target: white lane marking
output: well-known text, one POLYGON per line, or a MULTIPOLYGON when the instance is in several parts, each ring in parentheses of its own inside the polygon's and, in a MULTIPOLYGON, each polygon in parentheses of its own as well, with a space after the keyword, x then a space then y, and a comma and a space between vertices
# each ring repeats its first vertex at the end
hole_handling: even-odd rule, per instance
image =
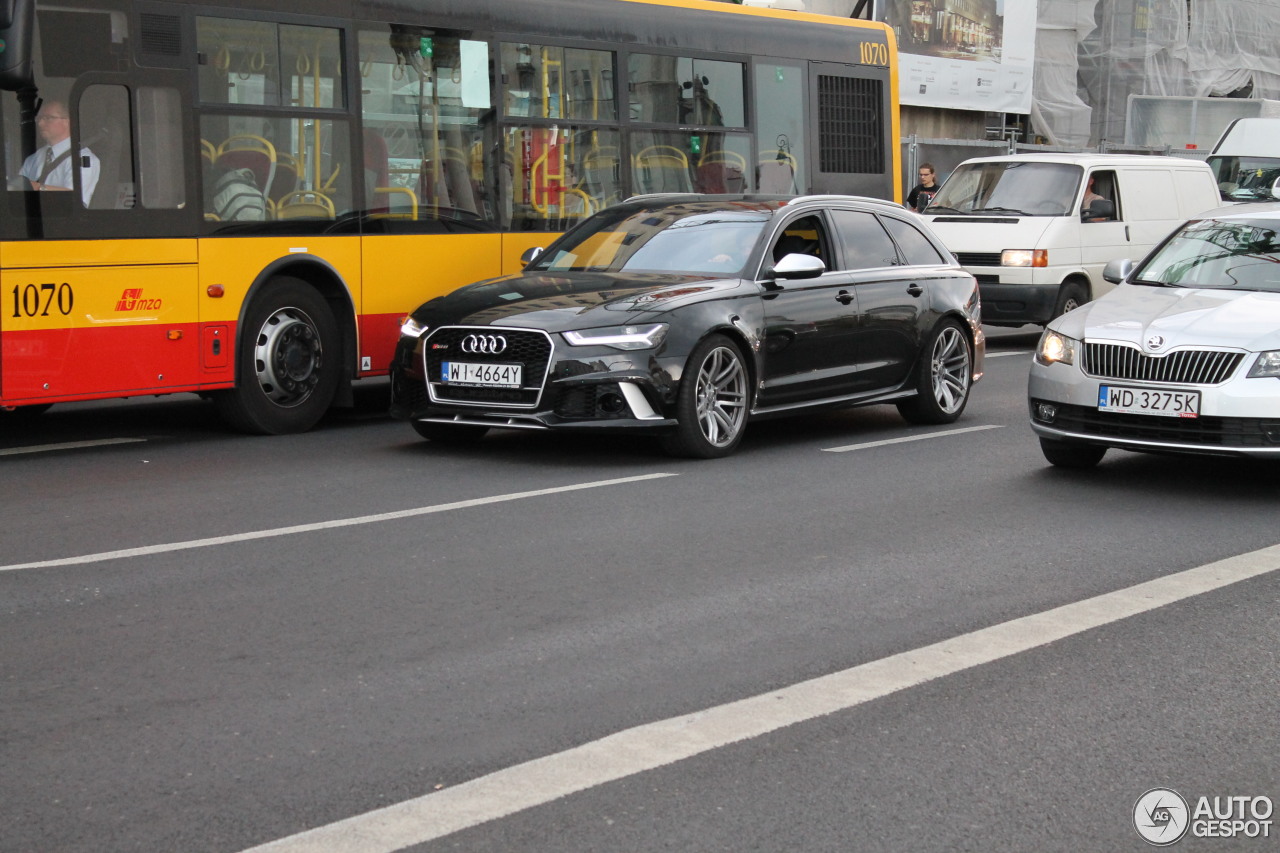
POLYGON ((875 441, 823 449, 826 452, 838 453, 896 444, 949 436, 972 432, 1003 428, 1005 425, 983 425, 935 432, 898 438, 875 441))
POLYGON ((51 444, 5 449, 0 449, 0 456, 18 455, 102 446, 132 443, 144 443, 148 440, 144 438, 115 438, 108 439, 51 444))
POLYGON ((244 853, 389 853, 429 841, 594 787, 874 700, 899 691, 1001 659, 1176 602, 1280 569, 1280 544, 1000 624, 784 688, 692 714, 635 727, 568 750, 507 768, 462 784, 258 846, 244 853))
POLYGON ((987 352, 985 358, 994 358, 1019 355, 1029 355, 1033 354, 1033 351, 1003 351, 995 353, 987 352))
POLYGON ((341 519, 165 544, 89 554, 64 558, 0 566, 0 571, 47 568, 150 555, 304 533, 396 520, 461 509, 529 498, 677 476, 673 473, 655 473, 494 496, 364 516, 341 519))

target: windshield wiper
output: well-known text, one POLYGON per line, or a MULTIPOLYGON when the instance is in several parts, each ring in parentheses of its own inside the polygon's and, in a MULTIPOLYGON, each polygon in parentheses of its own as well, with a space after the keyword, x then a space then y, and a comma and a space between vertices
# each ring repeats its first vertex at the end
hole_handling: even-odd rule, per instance
POLYGON ((978 208, 973 211, 976 213, 985 213, 989 212, 1002 213, 1008 213, 1023 216, 1031 215, 1021 210, 1005 207, 994 206, 990 207, 978 208))
POLYGON ((926 214, 936 212, 949 212, 959 214, 964 214, 965 212, 952 207, 937 205, 929 205, 922 213, 926 214))

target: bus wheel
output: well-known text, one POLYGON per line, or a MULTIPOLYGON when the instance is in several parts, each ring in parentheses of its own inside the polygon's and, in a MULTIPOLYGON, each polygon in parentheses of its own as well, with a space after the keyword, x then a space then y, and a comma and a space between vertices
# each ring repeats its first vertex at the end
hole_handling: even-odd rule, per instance
POLYGON ((232 428, 256 434, 281 434, 303 432, 313 427, 330 407, 338 384, 341 363, 338 327, 326 301, 315 290, 297 279, 283 279, 270 283, 247 311, 237 350, 237 387, 219 394, 216 400, 219 414, 232 428))

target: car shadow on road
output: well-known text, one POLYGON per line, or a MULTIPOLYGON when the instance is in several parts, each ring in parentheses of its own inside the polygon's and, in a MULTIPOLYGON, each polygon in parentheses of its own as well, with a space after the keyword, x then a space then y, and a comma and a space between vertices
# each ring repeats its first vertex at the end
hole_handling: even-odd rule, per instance
POLYGON ((1140 494, 1148 496, 1154 491, 1168 497, 1200 497, 1205 499, 1254 500, 1273 502, 1277 496, 1280 479, 1280 460, 1250 459, 1222 456, 1140 453, 1111 449, 1097 467, 1081 470, 1055 467, 1047 463, 1033 475, 1056 488, 1070 487, 1075 498, 1087 499, 1087 492, 1105 489, 1111 498, 1118 494, 1140 494))

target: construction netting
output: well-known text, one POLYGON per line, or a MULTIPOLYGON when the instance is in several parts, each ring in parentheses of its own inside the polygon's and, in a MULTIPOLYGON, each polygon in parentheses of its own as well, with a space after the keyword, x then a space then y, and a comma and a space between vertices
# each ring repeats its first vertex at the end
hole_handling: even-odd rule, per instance
POLYGON ((1253 100, 1280 99, 1280 3, 1275 0, 1039 0, 1032 129, 1052 144, 1087 146, 1104 141, 1149 143, 1151 137, 1176 145, 1194 145, 1222 128, 1221 116, 1259 115, 1265 112, 1258 104, 1192 102, 1178 103, 1176 99, 1224 98, 1253 100), (1171 99, 1164 103, 1151 101, 1141 128, 1128 128, 1133 97, 1171 99), (1189 128, 1174 126, 1203 111, 1199 125, 1189 128))

